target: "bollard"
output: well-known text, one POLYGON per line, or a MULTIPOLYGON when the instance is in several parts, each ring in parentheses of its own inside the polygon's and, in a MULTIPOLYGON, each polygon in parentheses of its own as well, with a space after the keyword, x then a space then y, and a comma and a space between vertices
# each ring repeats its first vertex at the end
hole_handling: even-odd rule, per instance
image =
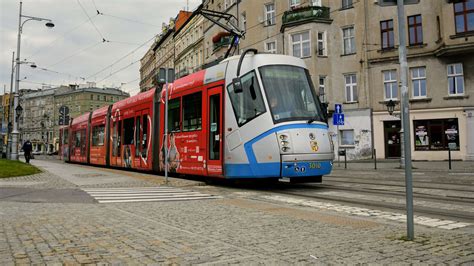
POLYGON ((449 166, 449 170, 453 169, 452 168, 451 159, 451 150, 448 146, 448 156, 449 166))
POLYGON ((347 169, 347 154, 345 148, 344 150, 344 159, 345 169, 347 169))
POLYGON ((374 158, 374 169, 377 170, 377 160, 376 153, 376 149, 373 150, 374 158))

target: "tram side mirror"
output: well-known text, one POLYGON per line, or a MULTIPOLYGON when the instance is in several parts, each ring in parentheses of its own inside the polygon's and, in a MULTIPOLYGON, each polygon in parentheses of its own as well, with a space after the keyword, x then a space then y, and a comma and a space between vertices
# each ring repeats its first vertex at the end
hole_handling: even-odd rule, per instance
POLYGON ((242 83, 240 78, 238 77, 237 77, 232 80, 232 81, 234 92, 234 93, 238 94, 236 93, 242 93, 243 91, 242 83))
POLYGON ((324 122, 328 123, 328 105, 330 105, 326 102, 322 103, 321 103, 323 115, 324 122))

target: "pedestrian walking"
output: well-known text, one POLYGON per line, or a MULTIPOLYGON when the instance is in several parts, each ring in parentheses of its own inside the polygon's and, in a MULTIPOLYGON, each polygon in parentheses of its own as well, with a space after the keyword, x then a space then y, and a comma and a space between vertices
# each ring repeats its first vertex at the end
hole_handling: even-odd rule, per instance
POLYGON ((32 144, 30 141, 31 140, 28 140, 23 144, 22 149, 24 151, 24 155, 25 157, 26 163, 30 163, 29 162, 31 158, 32 144))

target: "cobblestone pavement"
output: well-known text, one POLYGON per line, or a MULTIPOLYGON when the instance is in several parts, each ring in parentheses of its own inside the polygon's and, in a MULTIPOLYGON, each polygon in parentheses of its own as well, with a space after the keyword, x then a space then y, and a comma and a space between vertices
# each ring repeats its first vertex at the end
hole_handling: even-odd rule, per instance
MULTIPOLYGON (((29 264, 265 264, 348 264, 363 263, 380 264, 421 263, 432 264, 445 263, 454 264, 474 264, 474 233, 469 229, 448 230, 421 226, 415 226, 416 241, 404 241, 405 225, 393 221, 346 214, 327 209, 318 209, 281 202, 260 201, 252 198, 246 193, 235 191, 221 194, 222 199, 191 201, 94 204, 90 202, 71 203, 55 202, 41 203, 0 200, 0 265, 29 264)), ((58 190, 87 187, 142 186, 161 186, 161 178, 150 175, 74 165, 66 165, 44 161, 35 161, 47 172, 34 176, 1 181, 0 188, 27 188, 31 189, 54 188, 58 190), (89 176, 75 176, 78 171, 89 176), (105 176, 109 183, 99 179, 105 176)), ((204 186, 199 182, 178 179, 175 184, 191 190, 218 192, 217 188, 204 186)))

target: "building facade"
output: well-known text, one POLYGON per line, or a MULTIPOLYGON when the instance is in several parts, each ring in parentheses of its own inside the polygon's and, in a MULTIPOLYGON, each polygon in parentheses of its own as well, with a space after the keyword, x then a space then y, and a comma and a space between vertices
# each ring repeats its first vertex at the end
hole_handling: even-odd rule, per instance
POLYGON ((20 122, 20 139, 22 142, 28 139, 32 142, 34 151, 39 151, 42 153, 50 153, 58 150, 59 142, 59 128, 60 126, 69 124, 70 119, 87 112, 92 111, 101 107, 129 97, 129 94, 114 88, 96 88, 94 83, 89 83, 84 85, 76 85, 64 86, 25 93, 21 97, 21 104, 23 107, 23 113, 20 122))
MULTIPOLYGON (((203 8, 233 14, 237 19, 236 23, 247 32, 239 44, 239 53, 251 47, 263 52, 286 54, 302 58, 309 69, 315 89, 322 102, 329 103, 330 117, 334 111, 334 104, 341 104, 345 117, 345 125, 333 126, 332 117, 329 121, 336 149, 345 149, 349 159, 365 159, 375 155, 379 158, 397 158, 401 156, 400 90, 400 69, 398 61, 398 24, 396 7, 381 7, 373 0, 215 0, 204 0, 203 8), (397 103, 395 115, 388 115, 387 104, 391 101, 397 103)), ((408 77, 409 100, 411 109, 409 134, 412 146, 412 159, 417 160, 447 160, 449 148, 454 159, 474 160, 474 133, 474 100, 472 95, 474 88, 474 0, 425 1, 421 0, 419 4, 405 6, 405 17, 409 72, 408 77)), ((230 41, 227 34, 211 22, 203 20, 203 41, 204 65, 211 65, 219 62, 230 41)), ((189 54, 183 54, 179 62, 186 61, 189 54)))

